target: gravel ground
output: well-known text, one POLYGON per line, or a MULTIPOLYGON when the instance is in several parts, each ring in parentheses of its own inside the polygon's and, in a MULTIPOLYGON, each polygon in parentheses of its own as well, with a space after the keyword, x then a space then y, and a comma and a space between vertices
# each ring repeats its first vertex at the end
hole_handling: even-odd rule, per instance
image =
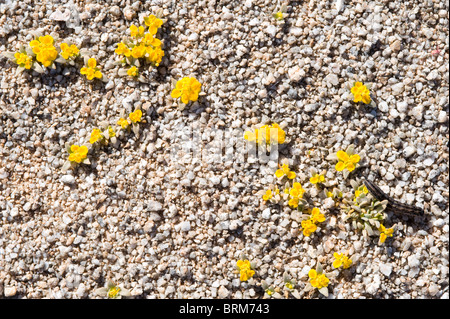
POLYGON ((263 298, 261 279, 282 288, 282 274, 287 270, 296 281, 301 298, 325 298, 305 291, 305 274, 320 260, 326 270, 339 276, 330 281, 328 298, 448 298, 449 183, 448 120, 449 74, 448 1, 290 1, 284 23, 277 23, 271 16, 280 6, 269 0, 244 0, 64 1, 6 1, 0 4, 0 52, 13 51, 32 40, 29 32, 40 28, 91 50, 110 82, 89 84, 74 67, 60 67, 42 76, 27 72, 15 76, 15 66, 2 57, 0 67, 0 297, 25 298, 96 298, 95 291, 109 279, 129 290, 135 298, 263 298), (363 158, 361 167, 351 174, 355 180, 367 175, 393 198, 425 208, 426 219, 405 217, 388 212, 389 224, 398 226, 393 238, 378 246, 378 238, 365 238, 341 220, 341 213, 333 214, 308 181, 310 168, 327 170, 326 177, 333 185, 349 185, 325 157, 352 144, 363 158), (242 140, 242 131, 253 125, 272 121, 281 124, 289 141, 280 148, 281 158, 288 158, 299 180, 327 217, 320 230, 309 238, 302 235, 288 208, 264 204, 257 193, 274 181, 276 159, 266 163, 243 159, 237 146, 225 161, 212 152, 220 148, 214 141, 217 131, 240 133, 226 142, 242 140), (165 21, 159 37, 164 40, 165 57, 158 69, 147 75, 148 83, 140 83, 118 75, 114 50, 129 26, 158 9, 162 7, 165 21), (100 120, 116 121, 122 109, 141 106, 147 123, 141 126, 140 136, 128 135, 115 146, 106 147, 89 158, 93 164, 63 173, 60 169, 67 158, 64 143, 76 143, 87 137, 100 120), (170 95, 172 79, 193 75, 199 80, 206 95, 185 110, 179 110, 170 95), (371 84, 376 106, 355 107, 349 89, 353 80, 371 84), (242 252, 256 265, 255 283, 241 282, 233 268, 242 252), (332 270, 334 251, 348 251, 354 263, 347 271, 332 270), (210 150, 201 156, 174 157, 175 150, 192 146, 210 150), (80 23, 53 20, 67 8, 80 23), (201 134, 192 142, 184 127, 201 134))

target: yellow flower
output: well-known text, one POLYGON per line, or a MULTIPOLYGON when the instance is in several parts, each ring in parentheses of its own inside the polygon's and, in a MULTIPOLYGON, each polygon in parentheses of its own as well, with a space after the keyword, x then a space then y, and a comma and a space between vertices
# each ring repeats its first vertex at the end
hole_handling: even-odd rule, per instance
POLYGON ((161 26, 163 23, 164 22, 160 19, 159 19, 153 15, 148 16, 150 17, 145 17, 144 19, 145 25, 149 27, 149 31, 152 35, 156 34, 158 30, 161 26))
POLYGON ((260 139, 259 134, 259 130, 257 129, 255 129, 255 132, 247 131, 244 134, 244 139, 249 141, 250 142, 258 141, 256 142, 259 143, 258 140, 260 139))
POLYGON ((117 123, 117 125, 121 126, 122 129, 126 129, 127 128, 129 124, 127 120, 123 118, 120 118, 117 123))
POLYGON ((88 150, 87 146, 84 145, 80 146, 74 144, 74 145, 71 146, 69 152, 70 154, 68 159, 69 161, 79 163, 84 160, 87 156, 88 150))
POLYGON ((109 298, 113 298, 113 299, 119 296, 120 291, 121 289, 119 287, 115 286, 110 288, 109 289, 107 293, 107 297, 109 298))
POLYGON ((346 269, 350 267, 352 263, 352 260, 342 253, 337 253, 336 251, 333 255, 336 260, 333 263, 333 267, 336 268, 343 266, 344 269, 346 269))
POLYGON ((139 109, 135 110, 135 111, 130 113, 129 116, 129 117, 132 122, 132 123, 136 123, 141 121, 142 113, 143 112, 139 109))
POLYGON ((16 62, 19 66, 23 67, 26 69, 30 69, 32 65, 33 62, 31 57, 30 57, 25 53, 16 52, 14 55, 16 62))
POLYGON ((323 183, 325 180, 325 179, 324 175, 315 174, 310 178, 310 182, 313 184, 323 183))
POLYGON ((355 190, 354 202, 356 203, 357 202, 357 198, 362 194, 368 194, 368 190, 364 184, 363 186, 358 188, 358 189, 355 190))
POLYGON ((286 282, 285 284, 286 288, 287 288, 291 290, 293 289, 293 286, 291 282, 286 282))
POLYGON ((310 279, 310 284, 314 287, 320 289, 328 286, 329 280, 326 276, 325 274, 318 274, 316 270, 312 269, 308 272, 308 275, 310 279))
POLYGON ((361 101, 366 104, 367 104, 371 103, 370 92, 367 87, 360 82, 356 82, 352 88, 351 87, 351 92, 354 96, 354 102, 357 103, 361 101))
POLYGON ((140 26, 141 27, 136 27, 135 25, 131 25, 129 29, 130 29, 130 33, 132 37, 134 37, 139 38, 144 36, 144 31, 145 33, 144 27, 140 26))
POLYGON ((36 60, 42 63, 42 65, 46 67, 50 66, 57 57, 58 53, 55 47, 53 46, 54 40, 50 35, 45 35, 47 36, 42 36, 37 39, 31 41, 29 44, 33 51, 36 55, 36 60))
POLYGON ((61 55, 64 59, 68 60, 69 58, 77 56, 79 53, 79 49, 73 44, 69 46, 67 43, 61 43, 60 47, 61 49, 61 55))
POLYGON ((242 261, 244 260, 238 260, 237 265, 238 269, 239 267, 240 275, 240 280, 242 281, 246 281, 252 277, 255 273, 255 271, 251 269, 251 265, 249 261, 248 260, 242 261))
POLYGON ((305 192, 300 183, 294 181, 293 186, 289 191, 290 199, 288 203, 288 205, 292 207, 292 208, 296 208, 299 206, 299 202, 305 192))
POLYGON ((266 201, 272 198, 272 190, 270 189, 269 188, 263 196, 263 200, 266 201))
POLYGON ((98 129, 93 129, 92 133, 91 134, 89 142, 92 144, 93 144, 98 141, 98 140, 102 138, 101 131, 98 129))
POLYGON ((102 74, 97 67, 97 62, 95 58, 91 58, 88 60, 87 67, 85 67, 81 68, 80 72, 82 75, 86 75, 86 78, 89 80, 94 80, 92 79, 97 78, 101 79, 102 78, 102 74))
POLYGON ((161 45, 161 41, 153 36, 151 33, 147 33, 144 35, 144 39, 142 40, 142 44, 143 43, 147 46, 160 47, 161 45))
POLYGON ((285 141, 285 132, 280 127, 277 123, 272 123, 271 127, 269 127, 270 137, 270 143, 277 144, 283 144, 285 141))
POLYGON ((388 236, 389 237, 393 237, 393 235, 394 229, 392 228, 386 229, 384 225, 381 224, 379 228, 378 229, 380 232, 380 237, 379 239, 380 243, 384 243, 388 236))
POLYGON ((289 179, 293 179, 296 177, 296 173, 292 171, 290 171, 288 164, 283 164, 281 167, 281 169, 279 169, 275 172, 275 176, 278 178, 280 178, 284 176, 285 174, 288 178, 289 179))
POLYGON ((313 208, 311 212, 311 216, 310 218, 313 223, 316 223, 325 221, 325 215, 320 212, 319 208, 315 208, 317 207, 313 208))
POLYGON ((161 62, 163 56, 165 55, 163 50, 162 50, 160 46, 154 46, 156 47, 148 46, 146 48, 146 52, 148 56, 146 58, 147 62, 153 63, 155 66, 159 66, 159 65, 161 62))
POLYGON ((308 237, 317 230, 317 228, 316 224, 313 223, 311 219, 308 219, 301 222, 301 226, 303 229, 303 235, 306 237, 308 237))
POLYGON ((256 144, 262 144, 264 140, 267 145, 274 144, 283 144, 285 141, 285 132, 281 129, 277 123, 273 123, 272 125, 262 125, 259 129, 255 129, 255 132, 247 131, 244 134, 244 138, 250 142, 256 142, 256 144))
POLYGON ((127 70, 127 73, 129 76, 136 77, 138 76, 138 70, 136 66, 135 66, 131 67, 131 68, 127 70))
POLYGON ((172 98, 177 98, 181 97, 181 102, 186 104, 190 101, 197 101, 202 85, 199 81, 192 77, 185 77, 176 82, 176 87, 172 90, 171 95, 172 98))
POLYGON ((108 128, 108 134, 110 138, 115 137, 116 135, 115 131, 114 130, 110 125, 108 128))
POLYGON ((137 59, 140 58, 144 57, 146 53, 147 47, 143 45, 136 45, 138 46, 134 46, 131 51, 131 56, 137 59))
POLYGON ((129 48, 123 42, 119 42, 121 43, 118 43, 118 47, 115 49, 115 53, 119 55, 123 55, 127 57, 129 57, 131 54, 131 52, 129 48))
POLYGON ((274 12, 273 16, 275 19, 280 21, 283 20, 283 12, 279 11, 275 13, 274 12))
POLYGON ((336 153, 338 160, 339 160, 335 167, 336 171, 342 171, 346 169, 350 172, 354 170, 356 168, 356 164, 360 161, 360 157, 358 154, 354 154, 350 156, 345 152, 345 151, 341 150, 336 153))

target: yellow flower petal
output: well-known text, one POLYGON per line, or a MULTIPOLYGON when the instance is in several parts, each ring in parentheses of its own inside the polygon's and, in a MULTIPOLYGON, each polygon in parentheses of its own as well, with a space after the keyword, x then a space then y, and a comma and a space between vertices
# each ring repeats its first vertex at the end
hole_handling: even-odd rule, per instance
POLYGON ((341 161, 340 161, 335 165, 335 169, 338 171, 343 171, 345 168, 345 163, 341 161))
POLYGON ((344 162, 348 161, 349 157, 347 153, 345 151, 339 150, 341 151, 338 151, 336 155, 339 160, 344 162))

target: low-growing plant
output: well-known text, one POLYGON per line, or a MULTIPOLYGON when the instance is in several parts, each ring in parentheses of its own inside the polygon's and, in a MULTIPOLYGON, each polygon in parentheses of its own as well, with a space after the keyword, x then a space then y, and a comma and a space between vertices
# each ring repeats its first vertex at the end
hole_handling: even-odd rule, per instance
POLYGON ((333 153, 328 156, 327 159, 328 160, 338 161, 334 168, 338 171, 343 171, 344 178, 347 178, 350 172, 354 171, 355 169, 359 167, 360 156, 355 153, 354 145, 352 144, 347 147, 346 151, 340 150, 336 153, 333 153))
POLYGON ((200 95, 202 95, 201 89, 202 85, 195 77, 185 77, 177 81, 172 80, 172 86, 173 88, 170 96, 174 99, 180 99, 181 104, 178 105, 179 109, 182 110, 190 103, 188 102, 193 102, 197 101, 200 95))
POLYGON ((353 229, 362 231, 363 235, 367 237, 370 236, 377 235, 376 230, 379 229, 386 216, 384 212, 387 206, 388 202, 387 200, 380 201, 375 198, 369 193, 364 191, 364 186, 360 186, 356 181, 352 180, 350 182, 355 192, 355 196, 352 198, 344 198, 342 207, 346 214, 343 221, 350 221, 353 229))
POLYGON ((328 297, 329 291, 328 293, 329 277, 330 276, 325 273, 324 274, 323 268, 320 262, 318 262, 315 269, 311 269, 308 273, 309 281, 306 287, 305 288, 306 291, 309 291, 315 288, 323 295, 327 297, 328 297))
POLYGON ((156 13, 144 18, 144 22, 145 26, 139 26, 131 25, 129 29, 130 36, 124 37, 118 45, 114 52, 122 58, 115 63, 122 66, 118 73, 121 76, 128 76, 142 82, 146 81, 145 77, 141 74, 141 69, 145 69, 146 64, 149 65, 148 71, 151 71, 154 67, 158 67, 161 62, 163 57, 165 54, 162 48, 163 44, 161 40, 155 37, 159 29, 166 20, 162 18, 162 9, 158 9, 156 13))
POLYGON ((131 293, 126 289, 115 285, 112 281, 108 280, 105 285, 105 287, 100 288, 95 291, 95 293, 99 296, 103 296, 108 298, 109 299, 120 299, 123 297, 127 297, 131 296, 131 293))

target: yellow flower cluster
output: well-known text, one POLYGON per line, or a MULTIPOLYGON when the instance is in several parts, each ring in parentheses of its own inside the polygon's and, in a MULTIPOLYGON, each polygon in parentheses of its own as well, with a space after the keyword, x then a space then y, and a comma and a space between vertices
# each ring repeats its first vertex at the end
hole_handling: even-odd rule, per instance
POLYGON ((268 200, 272 199, 273 195, 273 194, 278 195, 279 195, 279 190, 277 186, 273 192, 272 189, 268 189, 264 195, 263 193, 263 199, 264 201, 268 201, 268 200))
POLYGON ((307 237, 308 237, 317 230, 317 223, 320 223, 325 221, 325 215, 321 213, 319 209, 314 207, 311 211, 310 217, 306 220, 302 220, 301 224, 303 231, 303 235, 307 237))
POLYGON ((31 57, 30 57, 25 53, 16 52, 14 55, 16 62, 19 66, 23 67, 26 69, 30 69, 33 63, 33 61, 31 57))
POLYGON ((351 89, 351 93, 353 94, 355 103, 362 102, 368 105, 371 101, 370 92, 368 88, 360 82, 356 82, 352 88, 351 89))
POLYGON ((199 92, 200 94, 202 84, 194 77, 185 77, 178 81, 177 82, 175 87, 171 93, 171 97, 175 99, 177 98, 181 98, 181 102, 185 104, 189 103, 190 101, 194 102, 198 100, 199 92))
POLYGON ((82 75, 86 75, 86 77, 88 80, 92 80, 95 78, 101 79, 103 76, 98 67, 97 66, 97 62, 95 58, 90 58, 87 62, 87 66, 81 68, 80 72, 82 75))
POLYGON ((362 194, 368 194, 368 190, 364 184, 363 186, 361 186, 357 189, 355 190, 354 201, 355 202, 357 202, 357 198, 362 194))
POLYGON ((58 56, 58 52, 54 46, 54 41, 53 37, 49 35, 45 35, 31 41, 29 44, 32 49, 33 53, 36 54, 36 60, 46 67, 49 67, 58 56))
POLYGON ((296 177, 296 173, 290 170, 288 164, 283 164, 280 169, 279 169, 275 172, 275 176, 278 178, 280 178, 286 175, 288 179, 293 179, 296 177))
POLYGON ((313 184, 323 183, 325 180, 325 179, 324 175, 314 174, 310 179, 310 183, 313 184))
POLYGON ((81 163, 83 160, 87 158, 88 149, 87 146, 83 145, 80 146, 75 144, 70 147, 68 160, 71 162, 81 163))
POLYGON ((131 122, 131 123, 126 119, 122 117, 117 121, 117 125, 118 125, 123 129, 127 129, 130 124, 135 124, 139 122, 141 122, 142 115, 142 111, 140 109, 136 109, 135 111, 130 113, 129 116, 128 116, 131 122))
POLYGON ((315 269, 311 269, 308 273, 308 275, 310 279, 310 284, 314 287, 320 289, 324 287, 327 287, 329 283, 329 280, 324 273, 318 273, 315 269))
POLYGON ((92 133, 91 133, 89 142, 92 144, 96 143, 99 140, 103 138, 102 134, 100 129, 94 128, 96 129, 93 129, 92 133))
POLYGON ((71 59, 69 58, 74 58, 79 55, 79 50, 76 45, 73 44, 69 46, 67 43, 61 43, 60 45, 61 51, 60 55, 66 60, 71 59))
POLYGON ((251 265, 249 261, 250 260, 238 260, 237 264, 236 264, 239 269, 240 275, 240 281, 246 281, 252 277, 255 273, 255 271, 251 269, 251 265))
POLYGON ((160 27, 162 26, 163 22, 162 20, 153 15, 151 15, 149 16, 144 18, 144 22, 147 27, 148 27, 150 34, 155 35, 160 27))
POLYGON ((115 286, 113 287, 112 287, 108 290, 107 295, 108 298, 114 299, 118 297, 121 289, 119 287, 115 286))
POLYGON ((356 168, 356 164, 360 161, 360 156, 357 154, 352 154, 350 155, 346 152, 342 150, 339 150, 336 155, 339 161, 338 162, 334 168, 338 171, 342 171, 346 169, 350 172, 354 170, 356 168))
POLYGON ((139 73, 139 71, 136 66, 132 66, 131 68, 127 70, 127 74, 130 76, 135 77, 137 77, 139 73))
MULTIPOLYGON (((118 43, 115 53, 119 55, 123 55, 125 57, 122 61, 123 63, 131 65, 135 64, 134 58, 135 59, 145 58, 146 62, 153 64, 155 66, 159 66, 164 55, 164 52, 161 47, 163 43, 155 37, 156 33, 163 23, 163 20, 158 18, 151 14, 149 17, 144 18, 145 23, 148 28, 148 32, 145 34, 145 27, 132 25, 129 27, 131 38, 127 41, 118 43)), ((140 66, 138 64, 128 70, 127 74, 131 76, 136 77, 138 73, 136 66, 140 66)))
POLYGON ((344 253, 339 253, 335 252, 333 255, 335 259, 335 260, 333 263, 333 267, 336 268, 343 266, 343 269, 345 269, 349 268, 352 264, 352 260, 348 258, 349 257, 343 254, 344 253))
POLYGON ((258 144, 266 143, 267 145, 274 144, 283 144, 285 141, 285 134, 284 130, 280 128, 280 127, 276 122, 271 125, 262 125, 259 129, 255 129, 255 132, 247 131, 244 134, 244 138, 250 142, 254 142, 258 144))
POLYGON ((290 198, 288 202, 288 205, 293 208, 297 208, 299 205, 301 199, 302 199, 305 192, 300 183, 296 182, 294 182, 292 188, 285 190, 285 192, 288 192, 290 198))
POLYGON ((384 243, 388 236, 389 237, 393 237, 393 235, 394 229, 392 228, 386 229, 384 225, 380 224, 380 226, 378 229, 380 233, 379 241, 380 243, 384 243))

